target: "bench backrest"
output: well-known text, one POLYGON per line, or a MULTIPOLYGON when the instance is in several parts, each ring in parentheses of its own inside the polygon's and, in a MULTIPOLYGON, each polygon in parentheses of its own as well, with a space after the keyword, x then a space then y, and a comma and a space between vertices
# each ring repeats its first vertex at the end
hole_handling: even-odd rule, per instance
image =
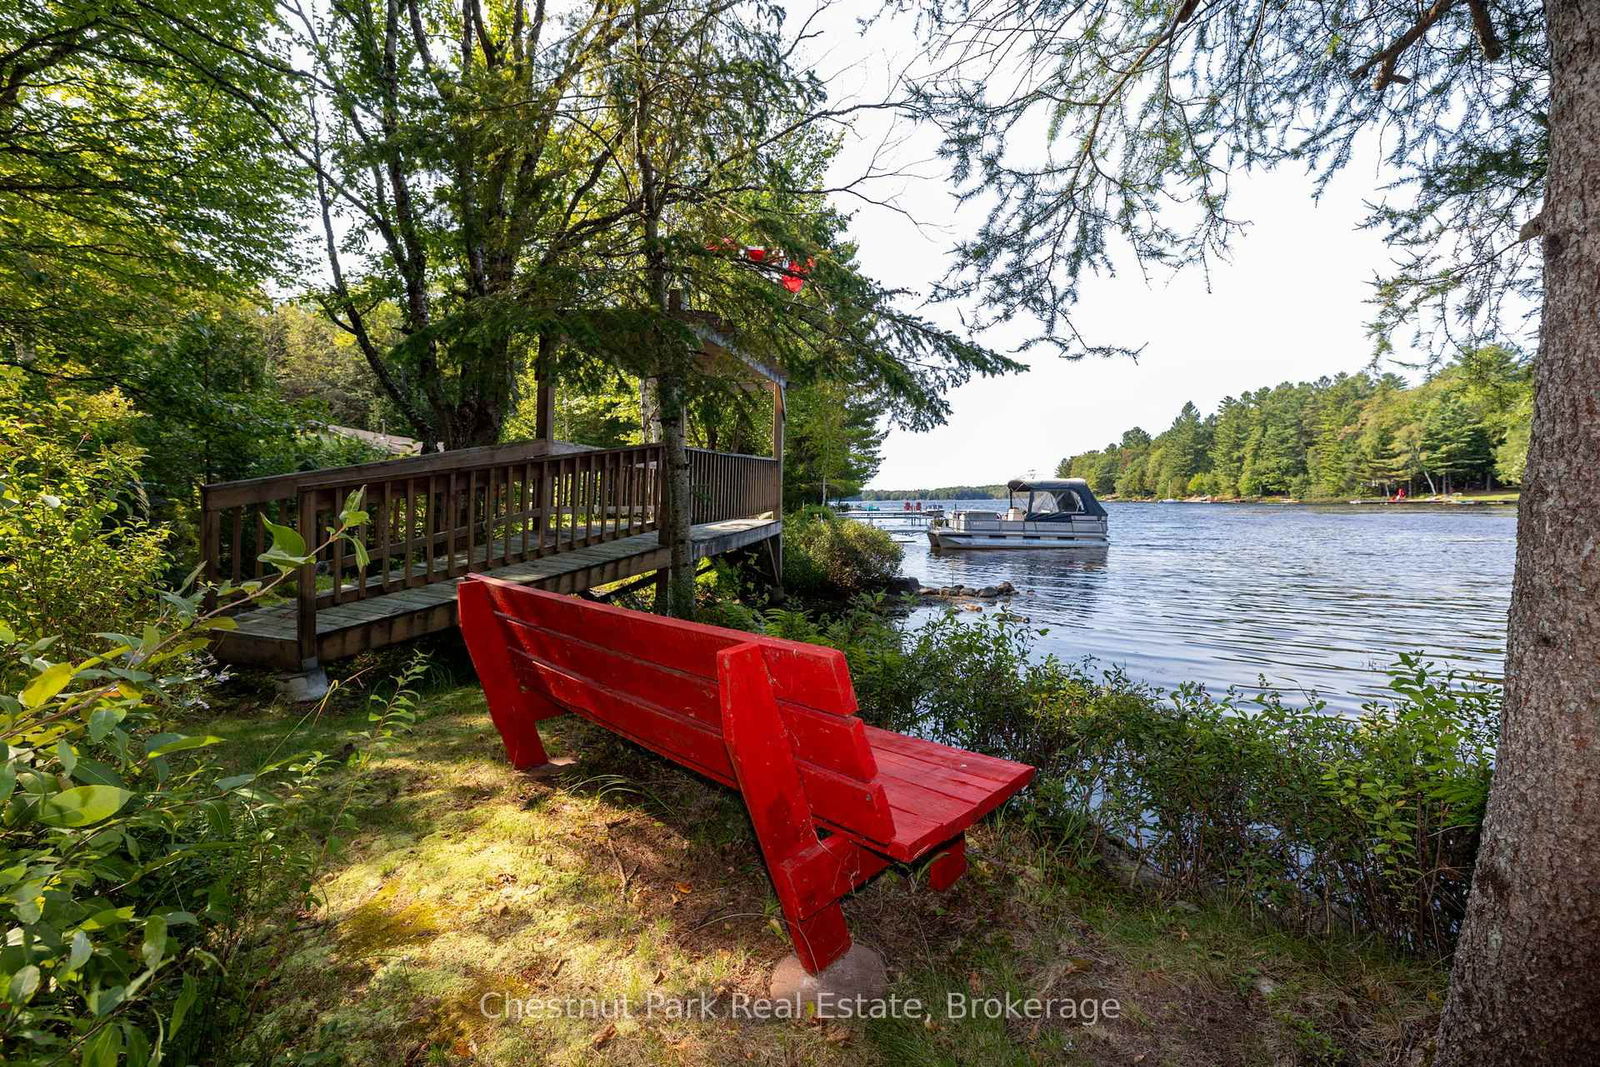
MULTIPOLYGON (((813 816, 828 826, 868 842, 885 842, 893 836, 893 820, 882 786, 877 783, 878 768, 861 723, 846 660, 838 650, 653 615, 551 593, 477 575, 462 582, 461 597, 484 595, 510 654, 512 670, 523 688, 713 779, 736 787, 735 773, 724 742, 716 654, 735 645, 756 644, 762 649, 780 715, 787 731, 813 816)), ((484 635, 468 633, 469 642, 484 635)))

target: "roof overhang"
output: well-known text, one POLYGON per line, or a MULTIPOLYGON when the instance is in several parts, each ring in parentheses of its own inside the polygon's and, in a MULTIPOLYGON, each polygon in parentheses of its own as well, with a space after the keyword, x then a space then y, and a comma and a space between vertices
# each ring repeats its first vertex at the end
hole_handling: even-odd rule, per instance
POLYGON ((741 348, 717 316, 707 312, 681 311, 678 315, 701 342, 701 349, 695 358, 702 369, 717 375, 732 378, 737 370, 742 369, 780 387, 788 385, 787 375, 777 366, 752 357, 741 348))

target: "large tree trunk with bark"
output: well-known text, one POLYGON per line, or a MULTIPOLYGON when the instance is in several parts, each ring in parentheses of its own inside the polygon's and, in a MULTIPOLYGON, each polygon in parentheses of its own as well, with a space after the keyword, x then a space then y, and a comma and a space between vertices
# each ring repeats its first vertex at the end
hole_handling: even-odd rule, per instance
POLYGON ((676 374, 662 374, 657 381, 664 456, 667 472, 665 520, 659 535, 669 544, 670 561, 666 585, 666 613, 679 618, 693 619, 695 603, 695 580, 690 529, 692 487, 687 442, 687 422, 682 382, 676 374))
POLYGON ((1547 0, 1552 59, 1551 152, 1544 218, 1545 300, 1530 451, 1520 508, 1516 572, 1509 631, 1503 728, 1481 849, 1440 1032, 1439 1067, 1600 1063, 1600 313, 1600 7, 1590 0, 1547 0))
POLYGON ((510 342, 503 337, 479 342, 460 342, 452 355, 461 367, 459 382, 454 396, 440 395, 433 414, 445 451, 498 444, 512 405, 515 361, 510 342))

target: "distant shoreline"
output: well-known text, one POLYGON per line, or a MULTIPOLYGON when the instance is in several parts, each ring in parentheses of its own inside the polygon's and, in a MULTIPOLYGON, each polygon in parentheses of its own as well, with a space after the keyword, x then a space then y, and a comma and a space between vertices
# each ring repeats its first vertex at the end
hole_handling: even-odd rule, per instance
POLYGON ((1409 497, 1399 500, 1378 497, 1366 498, 1297 498, 1275 497, 1230 498, 1196 497, 1171 499, 1106 497, 1101 499, 1120 503, 1258 504, 1265 505, 1366 506, 1385 505, 1408 506, 1516 506, 1519 501, 1519 493, 1470 496, 1409 497))
MULTIPOLYGON (((1243 497, 1239 498, 1197 497, 1159 499, 1142 497, 1123 498, 1113 495, 1100 498, 1105 502, 1140 504, 1174 503, 1197 504, 1246 504, 1292 506, 1369 506, 1382 505, 1452 507, 1471 506, 1517 506, 1520 493, 1496 493, 1492 494, 1410 497, 1400 500, 1378 497, 1300 498, 1278 497, 1243 497)), ((953 500, 950 498, 906 496, 890 498, 864 498, 860 500, 835 502, 856 505, 866 504, 881 505, 917 500, 936 504, 953 500)), ((985 497, 956 498, 962 502, 1001 501, 1005 498, 985 497)), ((879 508, 888 511, 897 510, 892 508, 879 508)))

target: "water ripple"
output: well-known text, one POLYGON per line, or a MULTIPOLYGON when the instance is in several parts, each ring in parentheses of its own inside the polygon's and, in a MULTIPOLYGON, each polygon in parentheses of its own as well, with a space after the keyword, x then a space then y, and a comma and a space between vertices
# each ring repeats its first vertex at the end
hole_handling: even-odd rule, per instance
POLYGON ((1124 666, 1133 677, 1168 686, 1192 679, 1217 690, 1232 685, 1254 690, 1260 675, 1289 691, 1314 690, 1344 706, 1383 691, 1384 669, 1399 652, 1422 651, 1441 664, 1493 679, 1500 676, 1515 547, 1515 511, 1508 508, 1330 508, 1246 505, 1111 504, 1111 546, 1103 551, 1031 550, 932 553, 921 535, 896 534, 905 551, 904 572, 932 585, 988 586, 1007 579, 1023 592, 1011 609, 1050 629, 1039 649, 1072 661, 1087 656, 1124 666))

